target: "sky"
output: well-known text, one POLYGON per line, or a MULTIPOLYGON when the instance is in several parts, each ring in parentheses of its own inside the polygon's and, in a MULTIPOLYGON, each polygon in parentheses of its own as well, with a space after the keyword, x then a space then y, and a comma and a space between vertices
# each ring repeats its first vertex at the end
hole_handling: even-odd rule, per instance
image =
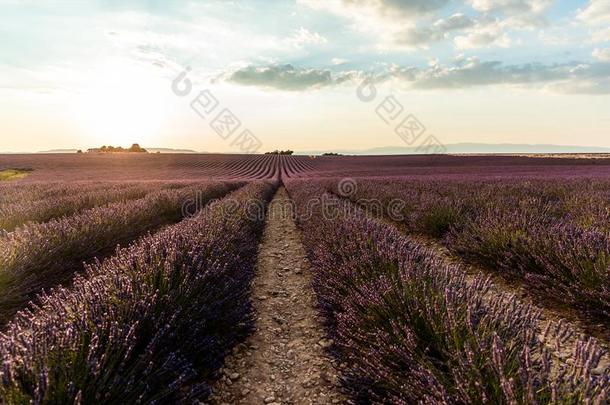
POLYGON ((386 146, 419 146, 431 141, 440 145, 466 142, 550 144, 610 147, 610 0, 252 0, 248 1, 74 0, 0 0, 0 151, 29 152, 52 149, 84 149, 106 145, 182 148, 213 152, 267 151, 277 149, 308 150, 365 149, 386 146))

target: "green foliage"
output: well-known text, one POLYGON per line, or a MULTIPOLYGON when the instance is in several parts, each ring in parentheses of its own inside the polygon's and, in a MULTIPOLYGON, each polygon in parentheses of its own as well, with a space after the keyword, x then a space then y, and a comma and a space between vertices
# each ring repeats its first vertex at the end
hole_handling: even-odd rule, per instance
POLYGON ((110 153, 148 153, 146 149, 142 148, 138 143, 134 143, 130 148, 126 149, 122 147, 107 146, 105 145, 98 149, 90 149, 89 152, 110 153))
POLYGON ((425 233, 437 238, 441 238, 454 226, 461 221, 462 217, 461 213, 456 208, 449 206, 434 206, 424 213, 421 219, 422 228, 425 233))
POLYGON ((0 170, 0 181, 7 181, 23 179, 23 178, 27 177, 32 170, 30 169, 3 169, 5 170, 0 170))
POLYGON ((272 152, 265 152, 265 154, 270 155, 268 154, 277 155, 292 155, 294 152, 291 150, 276 150, 272 152))

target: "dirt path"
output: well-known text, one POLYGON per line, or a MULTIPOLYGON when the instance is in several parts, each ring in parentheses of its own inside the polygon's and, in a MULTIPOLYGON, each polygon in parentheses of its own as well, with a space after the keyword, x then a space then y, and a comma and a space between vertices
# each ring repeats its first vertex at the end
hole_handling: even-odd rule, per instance
POLYGON ((298 230, 292 218, 289 198, 284 188, 280 189, 270 204, 266 228, 259 251, 257 275, 253 285, 253 298, 257 319, 255 332, 247 341, 237 347, 227 359, 222 370, 222 378, 215 385, 211 403, 216 404, 326 404, 346 403, 346 399, 340 392, 338 385, 338 372, 333 361, 325 354, 325 350, 332 342, 326 340, 315 306, 315 297, 312 289, 310 272, 298 230))

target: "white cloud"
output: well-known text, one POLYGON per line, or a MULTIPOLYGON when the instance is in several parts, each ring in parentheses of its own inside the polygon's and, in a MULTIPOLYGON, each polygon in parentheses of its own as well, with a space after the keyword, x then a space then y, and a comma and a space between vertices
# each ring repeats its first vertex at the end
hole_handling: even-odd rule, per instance
POLYGON ((446 19, 440 19, 433 23, 430 27, 422 28, 410 28, 396 35, 395 40, 397 43, 412 46, 426 45, 433 42, 438 42, 446 39, 451 32, 462 30, 473 26, 476 23, 470 17, 460 13, 457 13, 446 19))
POLYGON ((508 47, 511 45, 511 41, 505 31, 505 23, 501 21, 494 21, 479 23, 466 32, 465 35, 459 35, 454 38, 454 43, 457 49, 463 50, 490 47, 508 47))
POLYGON ((481 61, 477 58, 469 58, 459 62, 453 66, 446 66, 436 65, 424 70, 419 70, 411 75, 410 86, 414 88, 427 89, 459 89, 480 86, 507 85, 546 88, 552 91, 567 94, 610 94, 610 64, 604 63, 592 64, 574 63, 547 65, 542 64, 504 65, 498 61, 481 61))
POLYGON ((610 62, 610 48, 601 49, 597 48, 592 52, 592 56, 597 59, 603 61, 610 62))
POLYGON ((587 6, 583 9, 579 9, 577 15, 577 19, 581 20, 590 25, 598 25, 610 22, 610 1, 606 0, 590 0, 587 6))
POLYGON ((544 15, 551 5, 553 4, 554 0, 466 0, 476 11, 487 14, 501 14, 505 17, 507 24, 514 28, 530 28, 545 25, 546 21, 544 15))
POLYGON ((469 0, 470 5, 477 11, 486 12, 500 11, 508 14, 535 13, 540 13, 546 10, 553 2, 553 0, 469 0))
POLYGON ((415 14, 422 14, 427 13, 441 9, 449 3, 449 0, 343 0, 342 3, 346 6, 372 7, 376 9, 378 13, 385 15, 396 13, 408 16, 415 14))
POLYGON ((336 66, 345 64, 349 61, 347 59, 339 58, 332 58, 331 61, 332 64, 336 66))
POLYGON ((372 14, 384 18, 394 18, 398 16, 407 17, 417 16, 435 11, 445 7, 449 2, 449 0, 327 0, 323 1, 317 0, 299 0, 300 3, 316 9, 325 9, 334 13, 347 16, 351 16, 355 13, 366 15, 372 14))
POLYGON ((592 42, 596 43, 605 42, 610 42, 610 27, 609 27, 597 30, 592 33, 592 42))
POLYGON ((357 72, 344 72, 337 74, 333 74, 330 70, 296 68, 288 63, 284 65, 275 65, 259 67, 253 66, 249 66, 226 73, 222 78, 226 81, 241 85, 262 87, 288 91, 300 91, 331 86, 343 83, 355 77, 357 72))
POLYGON ((462 88, 485 85, 526 83, 557 80, 557 69, 535 64, 504 66, 500 61, 488 61, 484 62, 475 57, 459 60, 454 66, 436 65, 428 69, 419 71, 412 83, 414 87, 431 89, 440 88, 462 88))
POLYGON ((598 43, 610 41, 610 27, 607 26, 610 24, 610 1, 606 0, 589 0, 589 2, 585 8, 577 10, 577 19, 592 28, 591 37, 591 43, 598 43))
POLYGON ((423 0, 298 0, 300 4, 319 10, 325 10, 346 18, 352 21, 354 30, 370 34, 377 42, 377 48, 383 50, 406 48, 425 48, 435 42, 452 41, 457 49, 470 49, 494 47, 511 47, 510 32, 517 30, 529 30, 546 25, 545 14, 555 0, 461 0, 457 3, 446 0, 427 1, 423 0), (449 17, 437 18, 440 12, 444 13, 451 8, 457 11, 449 17), (464 9, 464 5, 472 7, 468 12, 464 9), (459 7, 447 7, 451 4, 459 7))
POLYGON ((329 43, 327 39, 316 32, 312 32, 305 28, 301 27, 297 30, 295 30, 294 34, 290 37, 286 39, 286 43, 297 48, 300 48, 306 45, 316 45, 329 43))
MULTIPOLYGON (((610 63, 572 63, 548 65, 541 64, 505 65, 498 61, 482 61, 475 57, 467 58, 460 57, 456 60, 454 65, 442 65, 436 59, 431 60, 426 68, 407 66, 389 65, 385 71, 372 77, 377 82, 395 81, 412 89, 460 89, 483 86, 498 86, 502 85, 536 87, 567 94, 610 94, 610 63)), ((224 74, 224 80, 237 84, 292 91, 298 91, 335 86, 365 77, 363 72, 349 71, 334 73, 328 70, 295 68, 291 65, 274 65, 261 67, 251 66, 224 74)))
POLYGON ((417 23, 425 19, 434 17, 433 13, 446 6, 451 0, 326 0, 322 1, 316 0, 297 0, 298 4, 317 10, 326 11, 347 19, 351 22, 350 26, 354 31, 373 35, 378 40, 379 48, 387 49, 396 46, 395 40, 404 32, 416 27, 417 23))

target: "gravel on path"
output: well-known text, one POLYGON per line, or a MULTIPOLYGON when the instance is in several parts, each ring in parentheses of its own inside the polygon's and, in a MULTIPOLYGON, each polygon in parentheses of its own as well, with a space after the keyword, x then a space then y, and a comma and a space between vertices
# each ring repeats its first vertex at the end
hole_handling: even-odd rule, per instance
POLYGON ((326 350, 333 343, 326 338, 316 306, 316 300, 311 285, 311 275, 306 256, 292 213, 292 207, 286 190, 281 187, 269 206, 267 222, 259 252, 257 270, 252 293, 256 319, 255 332, 243 343, 237 346, 224 363, 221 379, 215 384, 211 404, 340 404, 348 401, 339 388, 337 362, 327 355, 326 350))

